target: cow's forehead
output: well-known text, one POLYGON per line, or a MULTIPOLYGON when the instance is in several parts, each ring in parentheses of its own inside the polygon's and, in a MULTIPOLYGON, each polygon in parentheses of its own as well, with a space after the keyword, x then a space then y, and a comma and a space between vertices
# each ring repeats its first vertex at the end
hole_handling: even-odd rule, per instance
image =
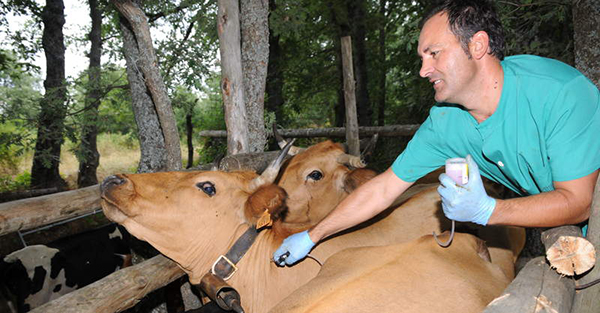
POLYGON ((312 146, 297 155, 291 160, 290 164, 315 164, 320 161, 333 162, 339 155, 345 153, 341 145, 328 140, 312 146))
POLYGON ((215 171, 191 171, 187 172, 183 171, 177 172, 165 172, 128 175, 128 177, 137 184, 145 184, 147 183, 162 184, 181 187, 187 185, 191 185, 205 181, 222 184, 234 184, 232 185, 244 184, 256 177, 257 173, 246 171, 229 172, 215 171))

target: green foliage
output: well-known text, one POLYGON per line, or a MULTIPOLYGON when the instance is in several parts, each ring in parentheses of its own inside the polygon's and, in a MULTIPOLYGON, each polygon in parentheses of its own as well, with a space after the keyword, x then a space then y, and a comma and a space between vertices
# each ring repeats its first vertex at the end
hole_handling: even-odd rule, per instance
POLYGON ((31 178, 31 174, 28 172, 24 172, 16 176, 8 175, 0 175, 0 192, 7 192, 28 189, 30 184, 31 178))
POLYGON ((533 54, 557 59, 569 64, 574 65, 572 11, 572 2, 565 2, 544 0, 534 2, 530 1, 500 2, 498 7, 506 34, 507 51, 506 55, 523 54, 533 54))
MULTIPOLYGON (((208 78, 206 87, 202 89, 203 97, 198 101, 198 105, 194 106, 193 121, 195 128, 195 132, 202 130, 226 130, 224 115, 220 91, 220 77, 213 75, 208 78)), ((213 138, 200 138, 198 147, 196 150, 199 155, 199 163, 209 163, 214 161, 217 157, 226 155, 227 149, 227 145, 226 140, 213 138)))

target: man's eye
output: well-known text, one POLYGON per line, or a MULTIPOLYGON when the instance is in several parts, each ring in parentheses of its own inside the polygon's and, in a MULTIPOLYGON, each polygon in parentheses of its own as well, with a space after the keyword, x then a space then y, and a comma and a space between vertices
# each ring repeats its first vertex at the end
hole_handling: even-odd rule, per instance
POLYGON ((196 186, 206 194, 210 196, 214 196, 216 193, 216 189, 213 183, 208 181, 206 182, 201 182, 196 184, 196 186))

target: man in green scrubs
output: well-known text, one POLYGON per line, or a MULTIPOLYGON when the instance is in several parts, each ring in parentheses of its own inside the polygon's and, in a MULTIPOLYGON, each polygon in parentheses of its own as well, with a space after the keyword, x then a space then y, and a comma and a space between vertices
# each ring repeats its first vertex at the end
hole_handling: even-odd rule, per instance
POLYGON ((466 156, 469 167, 469 182, 464 186, 458 186, 445 174, 440 175, 440 192, 444 214, 450 219, 487 225, 511 225, 527 227, 550 227, 585 222, 589 216, 593 191, 600 166, 600 93, 595 85, 574 68, 558 61, 530 55, 504 57, 504 41, 500 22, 491 4, 484 0, 461 1, 448 0, 425 17, 420 34, 418 52, 422 59, 420 75, 432 83, 437 103, 406 148, 388 170, 369 181, 351 194, 319 224, 308 230, 288 237, 273 256, 278 265, 290 265, 305 257, 315 244, 324 238, 362 222, 380 213, 419 178, 443 165, 446 159, 466 156), (502 184, 523 197, 506 200, 494 199, 486 194, 480 175, 502 184), (285 260, 279 257, 289 255, 285 260))

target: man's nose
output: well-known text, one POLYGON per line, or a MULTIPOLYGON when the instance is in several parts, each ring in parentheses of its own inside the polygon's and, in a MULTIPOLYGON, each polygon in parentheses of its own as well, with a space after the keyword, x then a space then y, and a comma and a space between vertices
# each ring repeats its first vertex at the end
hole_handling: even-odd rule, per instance
POLYGON ((433 67, 429 61, 423 59, 419 73, 420 76, 424 78, 430 76, 433 71, 433 67))

